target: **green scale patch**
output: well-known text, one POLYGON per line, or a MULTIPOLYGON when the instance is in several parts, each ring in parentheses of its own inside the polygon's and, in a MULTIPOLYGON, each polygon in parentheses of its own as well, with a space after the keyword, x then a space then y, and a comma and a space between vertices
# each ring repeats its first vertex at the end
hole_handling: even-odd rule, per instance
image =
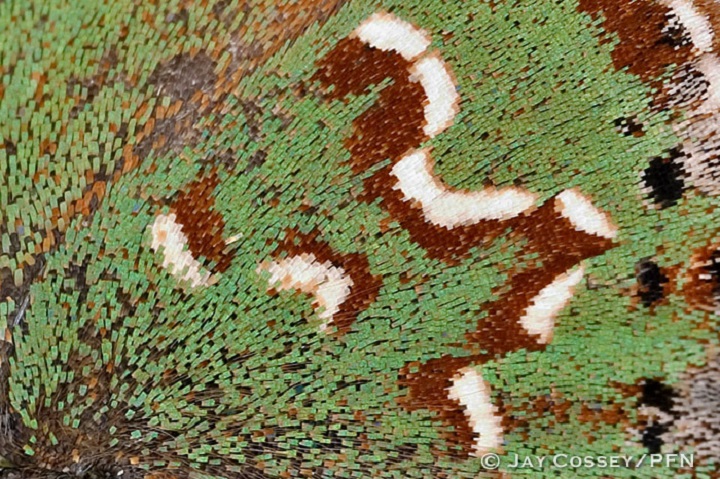
POLYGON ((702 79, 714 46, 696 47, 720 21, 720 8, 686 0, 681 14, 660 1, 351 1, 249 2, 229 1, 79 2, 12 0, 0 8, 0 185, 0 478, 236 478, 717 477, 719 411, 690 393, 695 376, 720 381, 717 371, 718 243, 713 132, 712 80, 702 79), (624 467, 561 467, 549 463, 559 454, 581 457, 634 456, 624 467), (694 463, 637 464, 644 454, 693 454, 694 463), (679 57, 655 65, 652 49, 670 44, 679 57), (517 457, 548 457, 544 467, 514 467, 517 457), (627 60, 626 45, 648 49, 646 63, 627 60), (683 432, 682 420, 707 410, 710 418, 683 432))

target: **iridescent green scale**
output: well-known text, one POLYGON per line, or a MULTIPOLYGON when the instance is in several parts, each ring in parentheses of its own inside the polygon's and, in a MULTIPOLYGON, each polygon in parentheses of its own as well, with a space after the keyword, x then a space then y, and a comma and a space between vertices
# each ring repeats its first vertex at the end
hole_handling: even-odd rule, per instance
POLYGON ((155 479, 245 478, 718 477, 720 455, 720 336, 717 332, 720 303, 720 165, 720 7, 711 0, 317 1, 176 0, 95 2, 8 0, 0 3, 0 326, 0 479, 121 477, 155 479))

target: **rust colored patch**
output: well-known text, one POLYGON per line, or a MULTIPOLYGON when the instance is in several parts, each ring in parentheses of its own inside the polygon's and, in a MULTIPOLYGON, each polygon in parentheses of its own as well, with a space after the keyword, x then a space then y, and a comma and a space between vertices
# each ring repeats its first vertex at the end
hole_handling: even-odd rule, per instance
POLYGON ((492 354, 499 355, 525 348, 529 350, 538 349, 537 338, 527 333, 519 321, 535 296, 558 276, 564 273, 584 260, 604 253, 613 247, 613 242, 609 239, 579 231, 565 218, 558 213, 554 201, 550 200, 530 216, 521 215, 517 220, 510 220, 513 235, 523 235, 528 240, 522 254, 537 253, 541 261, 519 272, 510 272, 508 281, 503 288, 508 290, 507 294, 489 305, 487 318, 480 320, 477 331, 467 335, 469 340, 492 354))
MULTIPOLYGON (((413 239, 427 251, 429 256, 447 261, 466 255, 471 248, 488 243, 508 229, 529 233, 533 232, 547 214, 529 219, 524 214, 507 221, 483 221, 473 225, 457 227, 451 230, 428 222, 420 209, 405 201, 402 193, 394 188, 397 182, 389 169, 407 153, 427 139, 422 129, 424 122, 424 103, 428 100, 421 85, 410 80, 409 71, 411 64, 395 51, 384 51, 368 46, 358 39, 349 38, 340 42, 322 61, 315 78, 326 88, 334 87, 328 94, 332 100, 366 93, 369 87, 390 78, 393 83, 381 91, 377 102, 353 122, 354 133, 345 143, 352 156, 353 169, 357 172, 362 172, 388 158, 392 163, 365 181, 365 199, 370 202, 379 197, 387 211, 412 235, 413 239)), ((551 224, 533 234, 540 235, 549 232, 554 236, 555 218, 551 215, 551 224)), ((540 237, 535 246, 541 250, 546 241, 540 237)))
POLYGON ((455 227, 451 230, 427 221, 421 209, 406 201, 401 191, 394 189, 397 179, 391 174, 389 169, 385 169, 366 181, 367 194, 370 199, 379 195, 382 199, 382 204, 391 215, 403 228, 409 232, 416 243, 423 247, 430 257, 442 260, 452 264, 456 263, 474 247, 480 247, 488 244, 502 233, 513 226, 510 221, 482 221, 472 225, 455 227))
MULTIPOLYGON (((659 79, 670 65, 682 65, 692 60, 694 56, 692 43, 682 41, 682 36, 687 36, 687 32, 667 30, 668 21, 672 14, 672 9, 652 0, 637 0, 625 2, 614 0, 580 0, 578 9, 589 14, 595 19, 602 18, 604 29, 616 34, 619 40, 612 52, 613 65, 619 70, 626 69, 649 83, 659 79)), ((600 39, 601 43, 608 43, 616 41, 611 35, 600 39)))
POLYGON ((305 234, 292 230, 288 230, 284 239, 275 251, 274 256, 285 255, 289 257, 298 256, 302 254, 313 254, 320 263, 328 262, 343 269, 345 274, 350 276, 353 282, 349 296, 340 306, 339 311, 333 315, 332 324, 336 326, 338 334, 343 334, 349 330, 359 314, 369 307, 375 300, 382 285, 382 280, 380 276, 376 276, 371 273, 368 261, 365 255, 360 253, 351 253, 341 254, 334 251, 330 245, 318 239, 319 232, 315 231, 309 234, 305 234))
MULTIPOLYGON (((584 423, 599 424, 605 424, 613 426, 620 425, 623 430, 630 430, 642 424, 643 418, 639 417, 639 424, 632 420, 630 408, 635 412, 642 401, 644 379, 642 379, 633 384, 628 384, 614 381, 610 381, 608 385, 610 386, 623 398, 631 400, 630 404, 618 400, 611 404, 607 404, 607 399, 598 397, 592 405, 590 400, 585 400, 580 403, 580 412, 577 416, 578 420, 584 423)), ((598 439, 594 437, 587 437, 591 441, 598 439)))
POLYGON ((507 227, 499 222, 487 222, 467 227, 455 228, 450 234, 447 229, 427 222, 419 209, 412 208, 404 199, 402 193, 394 189, 396 181, 390 172, 393 164, 400 160, 406 153, 419 145, 427 138, 422 128, 425 121, 423 104, 428 100, 420 83, 410 81, 409 70, 412 64, 395 51, 384 51, 368 46, 357 38, 343 39, 323 60, 315 78, 326 88, 335 88, 328 94, 331 99, 340 99, 350 95, 358 95, 369 92, 369 87, 390 78, 393 83, 381 91, 377 102, 353 122, 354 133, 344 144, 351 154, 353 170, 358 174, 389 158, 390 164, 365 181, 366 190, 362 198, 369 202, 382 197, 382 204, 391 215, 431 257, 447 260, 464 255, 474 246, 478 246, 496 236, 507 227))
POLYGON ((335 87, 329 94, 329 98, 340 99, 350 95, 368 94, 370 87, 390 78, 393 83, 382 90, 376 103, 353 121, 354 133, 344 144, 352 155, 353 170, 360 173, 387 159, 396 162, 409 150, 427 139, 422 129, 425 121, 424 111, 425 93, 420 83, 411 81, 409 70, 412 64, 395 51, 384 51, 369 46, 358 39, 348 38, 341 41, 322 61, 314 78, 326 88, 335 87))
MULTIPOLYGON (((406 387, 408 391, 406 395, 398 399, 399 404, 410 411, 423 409, 435 412, 440 420, 445 424, 452 427, 453 431, 443 431, 443 437, 448 444, 458 448, 458 453, 466 456, 472 452, 475 441, 475 434, 465 414, 465 409, 459 402, 448 397, 449 390, 453 385, 453 378, 459 370, 476 362, 477 357, 454 357, 447 355, 423 363, 415 362, 409 363, 399 371, 399 383, 401 387, 406 387)), ((442 455, 440 451, 435 452, 442 455)))
POLYGON ((528 334, 519 321, 535 296, 558 276, 575 266, 583 260, 603 253, 612 247, 612 240, 579 231, 556 211, 554 201, 550 200, 530 216, 522 216, 512 222, 513 233, 525 236, 528 241, 524 253, 538 253, 543 262, 516 273, 512 274, 503 289, 507 289, 507 293, 487 307, 488 315, 479 321, 477 330, 467 333, 468 349, 473 352, 472 356, 460 358, 445 357, 432 360, 419 366, 415 364, 408 365, 401 373, 400 383, 408 388, 408 393, 401 403, 409 409, 426 408, 436 412, 446 422, 454 426, 457 435, 451 440, 461 445, 466 452, 471 450, 473 443, 473 434, 460 404, 447 397, 447 388, 452 385, 452 380, 458 369, 470 365, 477 365, 518 350, 536 351, 544 349, 545 345, 539 342, 536 336, 528 334), (410 372, 414 368, 418 372, 410 372))
POLYGON ((234 256, 232 252, 227 250, 227 246, 223 237, 225 222, 221 214, 213 209, 214 205, 213 191, 220 181, 214 172, 209 175, 190 184, 186 187, 185 191, 181 191, 171 205, 172 211, 176 214, 177 222, 182 225, 182 232, 188 237, 188 248, 196 259, 201 256, 216 263, 214 270, 220 272, 227 270, 234 256))
POLYGON ((581 411, 577 418, 582 422, 593 423, 604 423, 608 425, 616 425, 621 424, 625 428, 631 427, 632 422, 628 413, 623 407, 622 405, 615 403, 611 404, 607 404, 600 408, 593 408, 584 403, 581 406, 581 411))

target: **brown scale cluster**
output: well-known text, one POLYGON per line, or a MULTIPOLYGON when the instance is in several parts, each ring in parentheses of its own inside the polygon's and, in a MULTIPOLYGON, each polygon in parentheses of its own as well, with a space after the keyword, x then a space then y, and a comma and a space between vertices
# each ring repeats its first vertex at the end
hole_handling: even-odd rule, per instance
POLYGON ((503 429, 520 433, 524 440, 530 440, 530 434, 533 426, 532 421, 540 419, 544 420, 547 428, 553 428, 570 421, 570 410, 574 402, 554 390, 549 394, 531 397, 522 397, 523 401, 519 402, 517 397, 500 392, 496 398, 495 403, 502 416, 503 429))
MULTIPOLYGON (((654 0, 637 0, 625 2, 614 0, 579 0, 579 10, 588 13, 595 19, 602 18, 604 29, 617 35, 619 42, 613 47, 612 56, 614 66, 619 70, 625 69, 648 82, 655 82, 664 74, 669 66, 685 64, 694 58, 692 43, 684 42, 680 36, 665 28, 672 13, 671 9, 654 0)), ((600 39, 600 43, 609 43, 617 41, 610 35, 605 35, 600 39)))
MULTIPOLYGON (((472 452, 475 438, 475 434, 460 404, 448 397, 448 390, 453 386, 453 378, 457 371, 471 364, 476 363, 478 358, 474 356, 462 357, 454 357, 446 355, 439 358, 433 359, 424 363, 412 362, 405 365, 399 372, 399 384, 408 389, 407 395, 398 399, 399 404, 410 411, 424 409, 435 412, 440 420, 452 427, 452 432, 448 431, 443 434, 445 441, 452 447, 456 447, 459 455, 466 456, 472 452)), ((439 450, 435 453, 442 454, 439 450)))
MULTIPOLYGON (((636 75, 655 89, 654 106, 659 109, 693 106, 706 94, 707 84, 702 81, 704 77, 695 64, 699 54, 686 28, 670 7, 654 0, 636 0, 628 2, 619 2, 615 0, 580 0, 578 9, 601 21, 606 33, 600 36, 601 43, 615 43, 611 55, 616 69, 625 70, 636 75), (668 81, 667 74, 675 70, 672 80, 668 81)), ((702 0, 692 2, 699 14, 705 16, 716 31, 720 24, 720 9, 710 1, 702 0)), ((720 42, 715 34, 713 47, 719 51, 720 42)))
POLYGON ((321 82, 325 88, 333 87, 329 98, 337 99, 367 93, 371 86, 389 78, 394 82, 380 92, 378 101, 353 122, 354 133, 344 144, 350 152, 353 169, 360 173, 387 159, 392 163, 365 181, 365 198, 369 203, 380 197, 383 205, 391 215, 431 257, 451 262, 456 258, 466 254, 471 248, 485 243, 498 236, 508 226, 499 222, 484 222, 480 224, 456 228, 451 232, 446 228, 427 222, 420 209, 414 208, 404 199, 402 193, 393 188, 396 182, 391 173, 392 164, 398 161, 409 151, 428 139, 422 129, 425 119, 423 104, 428 100, 420 83, 410 81, 409 70, 412 64, 396 52, 376 49, 355 38, 350 38, 342 41, 323 59, 315 78, 321 82))
MULTIPOLYGON (((396 162, 408 151, 426 139, 422 129, 425 120, 424 111, 425 93, 420 83, 411 81, 409 71, 412 64, 396 52, 380 50, 367 45, 357 38, 349 38, 341 41, 322 61, 315 77, 326 88, 335 87, 329 95, 331 99, 340 99, 352 95, 368 94, 371 86, 378 84, 388 78, 392 79, 392 84, 382 90, 376 103, 353 122, 354 133, 344 144, 352 155, 352 167, 357 172, 362 172, 388 158, 396 162)), ((381 174, 367 181, 367 186, 377 185, 373 192, 384 192, 392 189, 381 174)))
POLYGON ((382 285, 382 279, 378 276, 371 274, 369 264, 365 255, 360 253, 349 253, 341 254, 335 251, 329 244, 318 239, 319 232, 315 231, 306 234, 293 230, 288 230, 285 237, 276 250, 273 256, 277 257, 281 254, 288 257, 310 254, 314 255, 317 261, 321 263, 329 263, 344 270, 345 274, 349 275, 353 282, 350 294, 346 300, 340 305, 340 309, 333 317, 332 323, 337 329, 337 334, 342 334, 348 331, 359 315, 374 302, 382 285))
POLYGON ((213 192, 219 181, 215 172, 190 184, 184 190, 180 192, 173 202, 171 208, 182 227, 182 232, 188 237, 188 248, 195 258, 203 257, 215 263, 214 271, 223 272, 230 266, 234 254, 228 250, 223 236, 225 224, 222 214, 214 210, 214 199, 213 192))

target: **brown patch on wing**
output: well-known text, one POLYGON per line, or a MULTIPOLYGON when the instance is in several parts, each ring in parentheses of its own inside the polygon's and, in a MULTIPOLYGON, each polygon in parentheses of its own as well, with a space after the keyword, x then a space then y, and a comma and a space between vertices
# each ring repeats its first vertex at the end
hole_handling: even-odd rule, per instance
MULTIPOLYGON (((409 363, 399 371, 399 383, 401 387, 406 387, 408 391, 406 395, 398 399, 399 404, 410 411, 423 409, 435 412, 440 420, 445 424, 453 427, 452 431, 443 432, 444 439, 451 445, 459 449, 459 453, 466 456, 472 452, 475 441, 475 433, 466 416, 464 407, 458 401, 448 398, 449 391, 453 384, 453 378, 459 370, 477 362, 477 357, 452 357, 448 355, 430 360, 424 363, 416 362, 409 363)), ((442 454, 439 450, 435 453, 442 454)))
MULTIPOLYGON (((603 28, 616 34, 619 39, 612 52, 613 65, 619 70, 627 68, 629 72, 637 75, 647 82, 653 82, 659 79, 670 65, 682 65, 694 59, 692 42, 679 42, 663 30, 666 26, 672 10, 656 1, 650 0, 621 1, 615 0, 579 0, 579 10, 588 13, 595 19, 603 18, 603 28)), ((615 40, 611 35, 601 39, 601 43, 609 43, 615 40)))
POLYGON ((399 190, 394 188, 398 180, 391 174, 389 169, 385 169, 366 181, 369 196, 382 196, 382 203, 394 220, 410 233, 414 241, 426 250, 429 257, 442 260, 452 264, 456 263, 473 248, 489 244, 495 238, 512 226, 509 221, 481 221, 476 224, 456 227, 451 230, 427 221, 421 208, 416 207, 405 199, 403 193, 399 190))
POLYGON ((471 248, 482 244, 498 236, 508 226, 499 221, 486 221, 470 226, 454 228, 451 234, 446 228, 427 222, 421 210, 412 207, 394 187, 397 181, 390 172, 392 165, 401 159, 404 155, 428 138, 423 131, 425 121, 424 104, 427 100, 425 92, 419 82, 410 81, 410 70, 412 62, 405 60, 398 52, 380 50, 367 45, 357 38, 343 39, 322 61, 315 78, 326 88, 334 87, 327 95, 333 99, 340 99, 350 95, 360 95, 369 91, 369 87, 389 78, 394 82, 381 91, 377 102, 353 122, 354 133, 344 144, 351 154, 353 170, 361 173, 388 158, 392 163, 366 180, 364 197, 369 203, 380 197, 383 205, 391 215, 431 257, 451 261, 466 254, 471 248))
POLYGON ((374 302, 382 285, 382 277, 373 275, 370 270, 369 263, 365 255, 360 253, 349 253, 341 254, 335 251, 329 244, 318 239, 319 232, 315 231, 309 234, 305 234, 292 230, 288 230, 284 239, 275 251, 274 256, 278 257, 281 254, 287 258, 304 254, 313 254, 318 262, 323 263, 328 262, 344 270, 344 274, 349 275, 353 283, 350 289, 350 294, 340 306, 338 312, 333 315, 332 324, 336 326, 339 334, 347 332, 360 314, 374 302))
MULTIPOLYGON (((584 402, 581 406, 581 411, 577 417, 580 422, 595 424, 621 425, 624 430, 632 426, 632 421, 629 413, 622 404, 615 403, 611 404, 603 404, 601 408, 592 407, 584 402)), ((589 444, 591 444, 598 439, 600 439, 600 432, 597 436, 590 433, 584 433, 587 439, 589 444)))
POLYGON ((531 208, 515 217, 504 220, 484 220, 450 229, 428 221, 419 205, 406 200, 402 192, 396 189, 397 181, 391 171, 392 166, 428 138, 423 130, 426 95, 421 85, 410 80, 409 72, 412 64, 395 51, 384 51, 368 46, 356 38, 342 40, 322 61, 315 77, 328 91, 328 97, 334 99, 367 93, 369 87, 389 78, 393 82, 380 92, 378 101, 353 122, 354 133, 344 144, 351 154, 353 170, 360 173, 388 159, 391 163, 366 180, 365 199, 370 202, 380 198, 383 206, 390 214, 430 256, 451 263, 458 262, 472 247, 485 245, 505 232, 526 241, 525 255, 536 254, 541 260, 525 269, 512 272, 504 289, 506 293, 488 306, 488 317, 479 321, 477 330, 467 334, 469 356, 459 358, 446 356, 421 363, 409 363, 399 373, 399 382, 408 392, 397 401, 408 410, 426 409, 435 412, 443 423, 452 427, 452 432, 445 432, 446 440, 466 454, 472 452, 476 435, 461 401, 449 398, 449 391, 459 370, 473 364, 477 365, 510 352, 523 349, 534 351, 543 349, 545 345, 523 328, 520 319, 538 293, 559 276, 586 259, 603 253, 612 247, 611 239, 581 231, 559 212, 557 199, 550 199, 538 209, 531 208))
POLYGON ((538 349, 537 338, 524 330, 519 320, 536 296, 559 276, 585 260, 604 253, 613 247, 613 243, 610 239, 580 231, 567 219, 559 214, 554 201, 549 200, 529 217, 524 215, 509 221, 514 235, 526 237, 527 243, 523 250, 524 256, 536 253, 540 261, 521 271, 510 271, 508 282, 501 288, 507 290, 507 294, 489 305, 487 318, 480 320, 477 331, 468 334, 468 340, 494 355, 499 355, 525 348, 529 350, 538 349))
POLYGON ((409 150, 427 139, 422 129, 425 121, 424 106, 426 95, 421 84, 410 80, 409 69, 413 64, 394 51, 386 51, 370 47, 357 38, 348 38, 343 40, 323 59, 314 79, 320 81, 325 88, 335 87, 328 95, 333 99, 338 99, 351 95, 369 94, 369 88, 389 78, 393 83, 382 90, 376 103, 353 121, 354 133, 344 144, 352 155, 353 170, 360 173, 387 159, 396 162, 409 150))
POLYGON ((376 49, 355 38, 348 38, 341 41, 322 61, 315 77, 329 91, 328 96, 334 99, 366 93, 371 85, 377 84, 390 77, 393 83, 381 91, 378 101, 353 122, 354 133, 345 143, 352 156, 353 169, 360 173, 388 158, 392 163, 366 180, 365 199, 370 202, 379 197, 386 209, 430 256, 452 263, 469 252, 471 248, 486 244, 509 229, 538 237, 534 247, 540 250, 547 242, 542 235, 549 232, 554 234, 555 217, 542 229, 534 230, 546 217, 521 215, 505 221, 487 220, 450 229, 428 222, 421 209, 404 199, 403 193, 395 188, 397 180, 391 173, 391 166, 427 138, 422 128, 425 121, 424 104, 427 100, 425 92, 419 82, 411 81, 409 71, 413 63, 406 60, 397 52, 376 49))
POLYGON ((233 258, 233 253, 227 250, 227 246, 223 237, 225 224, 224 220, 221 214, 213 209, 214 201, 213 191, 220 181, 214 172, 206 177, 189 184, 185 190, 181 191, 171 205, 172 210, 176 216, 176 221, 182 225, 182 231, 188 239, 188 248, 196 259, 201 256, 216 263, 214 270, 220 272, 227 270, 233 258))
MULTIPOLYGON (((477 330, 465 334, 468 340, 466 347, 472 352, 471 356, 460 358, 444 357, 431 360, 423 364, 411 363, 400 372, 400 383, 409 389, 407 394, 400 403, 411 410, 425 408, 436 412, 443 421, 454 426, 456 432, 451 442, 459 444, 465 452, 471 451, 473 444, 473 432, 465 416, 463 406, 447 397, 447 388, 452 385, 452 379, 459 369, 471 365, 477 365, 518 350, 537 351, 544 349, 545 345, 539 341, 537 336, 529 334, 519 321, 535 297, 556 278, 584 260, 603 253, 614 245, 610 239, 580 231, 557 211, 555 201, 547 202, 533 214, 510 220, 514 235, 524 236, 528 242, 524 250, 525 254, 537 253, 542 260, 521 271, 510 272, 508 281, 502 288, 507 293, 487 306, 488 316, 478 321, 477 330)), ((505 418, 503 424, 509 424, 505 418)))

